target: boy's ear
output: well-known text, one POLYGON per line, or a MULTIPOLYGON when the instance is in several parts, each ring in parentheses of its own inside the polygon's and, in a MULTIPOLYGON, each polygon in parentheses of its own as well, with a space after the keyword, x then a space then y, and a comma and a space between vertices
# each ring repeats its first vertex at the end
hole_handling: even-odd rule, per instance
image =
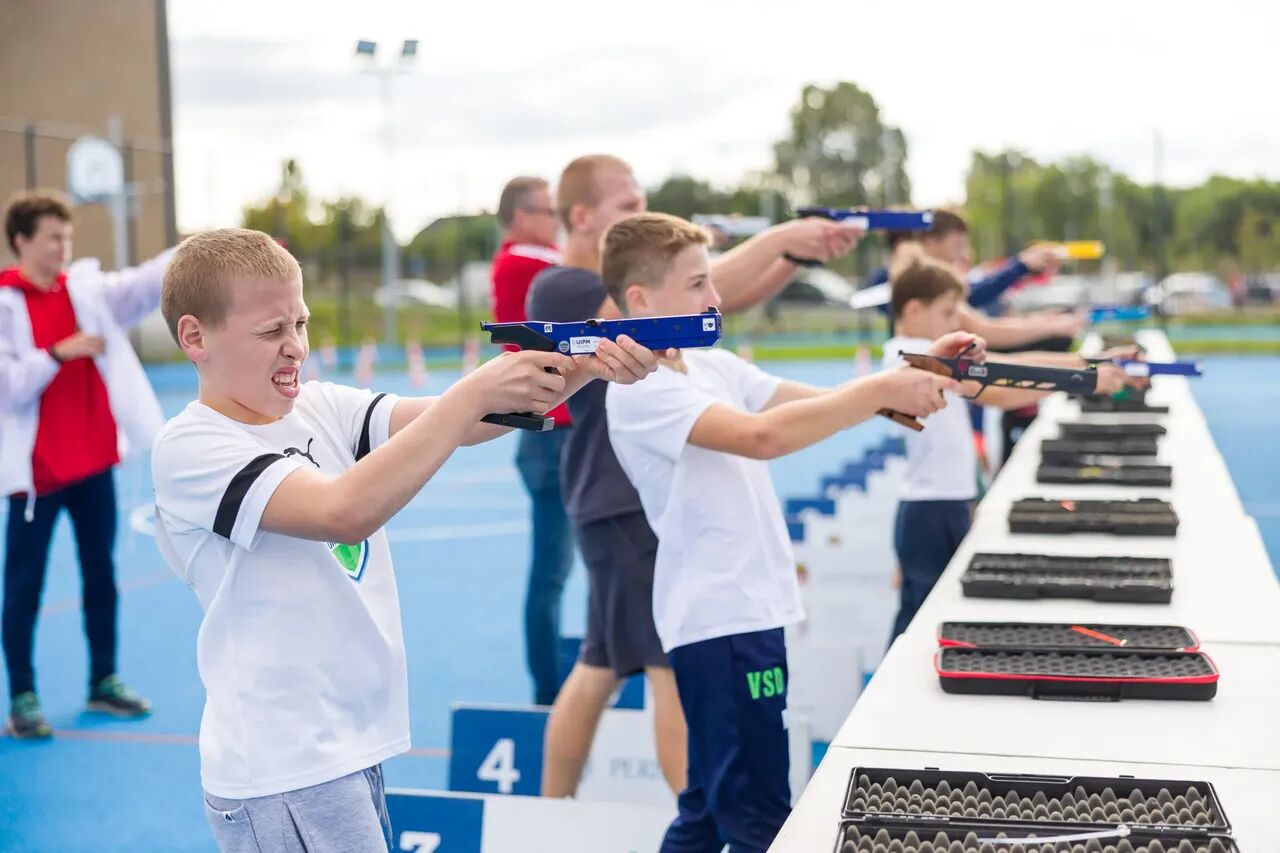
POLYGON ((179 320, 177 330, 177 339, 180 347, 190 360, 194 362, 203 361, 207 356, 207 352, 204 333, 204 328, 200 320, 192 315, 184 315, 179 320))
POLYGON ((572 231, 581 231, 585 229, 588 216, 590 212, 589 208, 583 204, 573 204, 569 210, 569 222, 572 231))
POLYGON ((646 312, 650 309, 649 288, 639 284, 630 284, 624 292, 626 303, 625 312, 630 313, 636 311, 646 312))

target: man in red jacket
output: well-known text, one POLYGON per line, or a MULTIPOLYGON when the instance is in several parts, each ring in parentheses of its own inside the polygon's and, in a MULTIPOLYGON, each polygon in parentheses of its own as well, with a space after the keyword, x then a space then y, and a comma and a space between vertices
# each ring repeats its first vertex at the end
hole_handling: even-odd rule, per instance
MULTIPOLYGON (((561 599, 573 557, 573 542, 560 488, 560 455, 571 419, 564 404, 550 411, 557 427, 548 433, 519 432, 516 464, 532 503, 532 556, 525 603, 526 661, 534 686, 534 703, 551 706, 559 689, 558 651, 561 599)), ((547 181, 534 177, 516 177, 507 183, 499 200, 498 217, 505 234, 491 266, 493 316, 498 323, 526 321, 526 299, 532 279, 541 271, 559 262, 560 254, 555 245, 557 222, 547 181)))
MULTIPOLYGON (((106 377, 99 369, 127 355, 113 352, 100 315, 77 316, 77 305, 87 310, 97 305, 89 284, 110 310, 115 333, 156 306, 164 261, 159 261, 144 272, 107 280, 95 272, 86 277, 65 272, 71 253, 72 229, 70 209, 53 194, 23 194, 12 200, 5 213, 6 238, 20 263, 0 272, 3 309, 0 313, 0 379, 0 442, 9 442, 0 455, 0 497, 8 496, 2 629, 11 700, 8 728, 19 738, 47 738, 53 733, 38 707, 32 653, 34 632, 54 525, 63 508, 71 518, 82 572, 84 621, 90 655, 89 709, 124 717, 146 717, 150 704, 123 685, 115 673, 117 600, 112 553, 118 521, 112 469, 120 462, 118 433, 133 413, 113 411, 106 377)), ((138 390, 117 386, 113 391, 127 397, 138 390)), ((138 382, 146 382, 134 360, 138 382)))

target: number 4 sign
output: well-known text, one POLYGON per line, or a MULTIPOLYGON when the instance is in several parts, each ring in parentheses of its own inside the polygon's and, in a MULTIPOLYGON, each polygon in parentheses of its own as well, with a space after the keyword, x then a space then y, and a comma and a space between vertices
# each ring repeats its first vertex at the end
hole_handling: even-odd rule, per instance
POLYGON ((515 765, 515 741, 510 738, 501 738, 495 744, 481 764, 476 776, 481 782, 495 782, 499 794, 512 794, 516 783, 520 781, 522 775, 515 765))
POLYGON ((511 794, 536 796, 540 793, 543 747, 547 708, 456 707, 452 714, 451 749, 449 768, 449 790, 454 791, 510 795, 511 794))

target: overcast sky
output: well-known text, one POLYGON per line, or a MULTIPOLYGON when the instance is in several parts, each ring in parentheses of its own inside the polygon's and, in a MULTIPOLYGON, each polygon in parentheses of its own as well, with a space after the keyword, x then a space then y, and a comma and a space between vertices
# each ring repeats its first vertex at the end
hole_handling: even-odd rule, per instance
POLYGON ((1164 180, 1172 185, 1194 183, 1213 173, 1280 179, 1280 110, 1275 97, 1280 4, 1267 0, 1074 2, 914 0, 687 0, 434 3, 419 0, 169 0, 180 229, 237 224, 241 206, 272 193, 284 158, 297 157, 309 185, 321 196, 356 193, 378 202, 385 192, 380 85, 353 57, 355 39, 371 37, 396 53, 403 38, 420 39, 417 67, 392 81, 394 160, 391 209, 397 232, 406 237, 439 215, 494 206, 504 179, 523 172, 553 177, 573 155, 605 150, 629 159, 646 185, 681 171, 727 185, 770 163, 771 143, 785 133, 788 110, 806 82, 854 81, 875 96, 887 122, 904 128, 917 204, 960 202, 970 151, 1015 146, 1045 160, 1086 152, 1146 182, 1153 176, 1153 132, 1163 134, 1164 180))

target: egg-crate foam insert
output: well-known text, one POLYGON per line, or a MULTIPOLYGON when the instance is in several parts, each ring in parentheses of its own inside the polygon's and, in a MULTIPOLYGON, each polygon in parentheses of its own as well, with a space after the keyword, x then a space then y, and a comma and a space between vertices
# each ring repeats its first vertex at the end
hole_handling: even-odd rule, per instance
POLYGON ((1060 436, 1064 439, 1090 440, 1138 437, 1160 437, 1166 435, 1167 429, 1161 423, 1137 421, 1129 423, 1102 423, 1079 421, 1080 422, 1059 422, 1060 436))
POLYGON ((1159 652, 1116 648, 1067 650, 1033 649, 1014 650, 994 649, 942 648, 936 653, 934 665, 944 691, 951 693, 991 695, 1028 695, 1034 698, 1116 700, 1126 698, 1206 701, 1217 694, 1218 670, 1204 652, 1159 652))
POLYGON ((1085 455, 1128 456, 1151 457, 1158 455, 1158 439, 1154 436, 1140 436, 1131 436, 1096 438, 1046 438, 1041 441, 1041 454, 1043 459, 1058 458, 1073 458, 1085 455))
POLYGON ((1183 626, 1165 625, 1105 624, 1089 623, 980 622, 943 622, 938 629, 938 645, 946 647, 1024 649, 1041 648, 1059 649, 1080 648, 1122 648, 1162 651, 1194 651, 1199 649, 1199 640, 1193 632, 1183 626))
POLYGON ((1172 487, 1172 467, 1167 465, 1095 462, 1087 459, 1073 458, 1073 459, 1051 462, 1047 460, 1037 468, 1037 482, 1043 484, 1106 485, 1172 487))
POLYGON ((909 819, 918 817, 946 824, 977 821, 1012 832, 1011 826, 1051 827, 1058 830, 1102 830, 1122 824, 1137 829, 1194 833, 1230 833, 1230 826, 1212 785, 1206 781, 1149 779, 1122 777, 997 774, 932 769, 922 770, 856 767, 851 773, 843 811, 844 818, 864 820, 909 819))
POLYGON ((1161 604, 1171 601, 1173 589, 1171 560, 1161 558, 1113 557, 1090 557, 987 553, 973 554, 961 580, 962 589, 966 597, 1018 599, 1053 598, 1078 598, 1108 601, 1161 604))
POLYGON ((1048 833, 993 831, 981 827, 969 830, 958 828, 939 831, 928 825, 913 829, 902 826, 871 826, 846 820, 837 839, 836 853, 1240 853, 1231 838, 1179 838, 1155 832, 1135 832, 1125 839, 1112 837, 1050 843, 1036 843, 1027 839, 1051 837, 1048 833), (1018 839, 1001 843, 1001 839, 1018 839))
POLYGON ((1109 533, 1119 535, 1150 535, 1171 536, 1176 534, 1178 518, 1170 503, 1154 498, 1145 498, 1130 500, 1077 500, 1071 499, 1026 498, 1015 501, 1010 510, 1009 525, 1012 533, 1064 533, 1068 532, 1109 533))

